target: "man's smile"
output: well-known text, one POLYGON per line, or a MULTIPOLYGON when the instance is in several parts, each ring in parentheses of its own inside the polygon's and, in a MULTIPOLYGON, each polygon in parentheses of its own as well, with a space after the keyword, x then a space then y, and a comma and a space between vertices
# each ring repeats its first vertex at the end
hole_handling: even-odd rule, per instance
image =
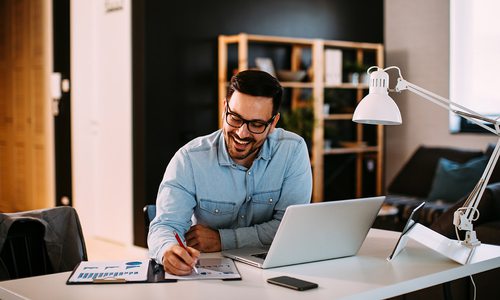
POLYGON ((249 144, 254 140, 251 138, 240 139, 236 134, 231 134, 231 138, 233 139, 236 150, 241 151, 245 150, 249 144))

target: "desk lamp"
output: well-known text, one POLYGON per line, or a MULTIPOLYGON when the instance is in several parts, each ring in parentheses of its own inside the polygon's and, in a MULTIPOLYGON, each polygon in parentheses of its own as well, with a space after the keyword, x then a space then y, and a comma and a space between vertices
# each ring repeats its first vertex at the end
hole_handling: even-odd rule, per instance
POLYGON ((468 197, 463 206, 455 211, 453 221, 459 241, 458 230, 466 231, 465 239, 460 243, 469 248, 473 248, 481 244, 477 238, 472 224, 479 216, 479 212, 477 208, 494 168, 500 155, 500 118, 492 119, 471 110, 465 107, 433 93, 407 81, 401 76, 401 71, 398 67, 393 66, 382 69, 376 66, 372 66, 366 71, 370 75, 369 88, 369 94, 361 100, 354 113, 352 120, 357 123, 370 124, 393 125, 400 125, 402 122, 401 114, 395 102, 388 94, 389 91, 400 92, 406 90, 410 91, 433 103, 438 105, 466 119, 499 136, 496 146, 481 177, 468 197), (395 68, 398 72, 397 84, 394 91, 389 89, 389 76, 387 71, 395 68), (492 128, 485 124, 493 124, 492 128))

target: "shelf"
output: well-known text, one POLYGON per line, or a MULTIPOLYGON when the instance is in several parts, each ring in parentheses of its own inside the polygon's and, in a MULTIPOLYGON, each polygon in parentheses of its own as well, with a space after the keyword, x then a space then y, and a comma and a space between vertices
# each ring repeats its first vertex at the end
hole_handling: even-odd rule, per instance
MULTIPOLYGON (((298 82, 284 81, 280 81, 280 84, 285 88, 312 88, 314 87, 312 82, 298 82)), ((227 88, 229 85, 229 81, 228 83, 227 80, 224 84, 227 88)))
POLYGON ((326 155, 345 154, 356 153, 360 153, 375 152, 379 151, 379 147, 375 146, 369 146, 367 147, 346 147, 338 148, 324 149, 323 154, 326 155))
MULTIPOLYGON (((381 195, 383 191, 383 171, 384 161, 383 157, 384 133, 382 126, 368 128, 362 125, 351 122, 353 114, 348 105, 352 106, 363 98, 369 88, 368 84, 362 83, 355 84, 348 82, 342 82, 338 84, 331 84, 326 82, 325 54, 328 49, 339 49, 342 53, 340 64, 341 68, 336 78, 338 83, 343 79, 347 81, 345 76, 348 71, 347 63, 383 66, 383 44, 316 39, 256 35, 251 34, 242 33, 235 35, 219 35, 219 112, 219 124, 222 124, 222 115, 227 88, 229 59, 231 57, 231 67, 237 62, 238 72, 252 67, 248 60, 253 56, 248 53, 254 50, 250 45, 256 43, 272 49, 282 47, 290 58, 286 68, 292 70, 307 70, 308 77, 306 82, 289 81, 280 81, 281 85, 287 89, 287 100, 290 112, 302 108, 310 108, 314 124, 311 138, 308 134, 313 175, 313 202, 322 201, 327 198, 334 199, 331 195, 335 195, 336 190, 346 190, 342 183, 330 182, 325 187, 325 171, 339 161, 345 161, 345 156, 331 157, 335 155, 354 154, 354 169, 347 172, 348 175, 354 174, 354 193, 352 197, 360 197, 372 195, 381 195), (330 126, 332 122, 348 131, 349 137, 355 144, 350 147, 338 145, 334 148, 324 149, 326 131, 324 126, 330 126), (376 164, 375 174, 365 174, 363 161, 367 156, 375 156, 376 164), (326 102, 336 108, 329 111, 333 114, 323 114, 326 102), (228 44, 237 44, 230 48, 228 44)), ((338 134, 329 138, 341 138, 338 134)))
MULTIPOLYGON (((367 89, 370 87, 366 84, 359 84, 345 83, 341 83, 343 84, 338 84, 334 85, 330 84, 324 84, 324 88, 346 89, 367 89)), ((311 82, 298 82, 284 81, 280 81, 280 82, 283 87, 294 88, 313 88, 314 84, 311 82)))
POLYGON ((343 83, 339 84, 325 84, 324 87, 327 88, 346 89, 367 89, 369 88, 368 84, 358 84, 346 83, 343 83))
POLYGON ((281 81, 280 83, 283 87, 290 88, 313 88, 313 83, 309 82, 293 82, 281 81))
POLYGON ((351 113, 348 113, 344 114, 334 114, 324 115, 323 118, 325 120, 352 120, 353 114, 351 113))

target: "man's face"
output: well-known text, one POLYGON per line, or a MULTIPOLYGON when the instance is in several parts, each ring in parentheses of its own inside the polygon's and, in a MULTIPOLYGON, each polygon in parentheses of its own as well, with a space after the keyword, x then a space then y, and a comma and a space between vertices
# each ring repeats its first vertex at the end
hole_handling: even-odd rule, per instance
MULTIPOLYGON (((279 118, 278 114, 262 133, 254 133, 249 130, 250 124, 247 123, 238 128, 231 126, 226 122, 227 109, 224 115, 223 130, 227 149, 231 158, 236 162, 242 165, 250 166, 262 145, 267 137, 274 129, 279 118)), ((272 118, 272 111, 273 105, 271 97, 252 96, 235 91, 226 105, 231 113, 230 117, 240 118, 245 120, 266 123, 272 118)))

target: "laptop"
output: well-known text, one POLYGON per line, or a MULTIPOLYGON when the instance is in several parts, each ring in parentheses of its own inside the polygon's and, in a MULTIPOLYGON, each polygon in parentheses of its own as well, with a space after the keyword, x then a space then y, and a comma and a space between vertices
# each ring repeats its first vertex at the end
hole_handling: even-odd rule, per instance
POLYGON ((344 257, 355 255, 361 246, 379 211, 385 196, 306 204, 292 205, 287 208, 274 238, 269 248, 241 248, 222 251, 222 255, 263 269, 344 257))

